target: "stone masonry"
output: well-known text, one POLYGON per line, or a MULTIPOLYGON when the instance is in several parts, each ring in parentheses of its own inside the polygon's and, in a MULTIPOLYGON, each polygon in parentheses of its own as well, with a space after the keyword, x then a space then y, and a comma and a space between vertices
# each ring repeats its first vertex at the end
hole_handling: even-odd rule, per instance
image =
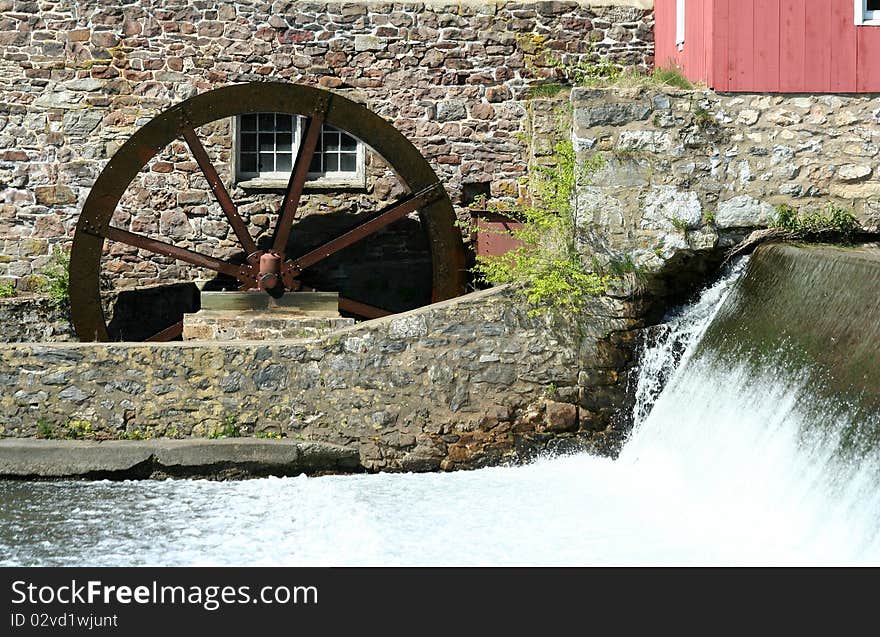
POLYGON ((0 344, 0 437, 31 437, 52 429, 62 437, 69 426, 96 439, 143 437, 203 437, 231 423, 245 434, 278 433, 291 439, 339 444, 359 449, 361 466, 368 470, 423 470, 467 468, 526 457, 538 451, 586 448, 612 454, 621 439, 612 419, 621 407, 634 328, 641 327, 641 309, 631 301, 597 297, 578 328, 531 316, 500 287, 387 318, 370 321, 314 340, 242 342, 0 344))
MULTIPOLYGON (((68 244, 82 203, 105 162, 130 135, 158 112, 188 97, 230 83, 266 80, 286 80, 332 89, 369 106, 407 135, 437 170, 455 203, 464 206, 462 186, 471 183, 485 184, 495 196, 516 194, 526 167, 525 100, 531 85, 561 73, 552 60, 574 65, 606 57, 621 65, 650 68, 653 60, 653 15, 649 0, 596 0, 577 2, 338 2, 127 0, 121 2, 0 0, 0 277, 24 289, 34 286, 53 246, 68 244)), ((234 238, 183 143, 168 147, 137 180, 117 211, 116 224, 219 257, 235 251, 234 238)), ((279 194, 235 187, 229 167, 231 147, 229 122, 220 122, 199 132, 255 236, 270 232, 271 210, 277 209, 279 194)), ((122 287, 201 277, 187 266, 114 244, 104 260, 107 285, 122 287)), ((342 197, 312 192, 306 206, 313 210, 368 211, 399 194, 399 187, 381 166, 372 165, 368 187, 342 197)), ((393 236, 368 256, 378 263, 390 258, 388 246, 403 243, 403 251, 420 247, 393 236)))
POLYGON ((873 95, 724 95, 702 90, 612 89, 573 89, 572 96, 575 144, 585 156, 600 152, 606 164, 580 191, 578 224, 585 251, 605 260, 629 258, 647 271, 660 271, 688 256, 717 252, 738 242, 752 229, 771 225, 778 204, 787 204, 808 212, 833 204, 852 211, 867 231, 880 229, 880 97, 873 95))

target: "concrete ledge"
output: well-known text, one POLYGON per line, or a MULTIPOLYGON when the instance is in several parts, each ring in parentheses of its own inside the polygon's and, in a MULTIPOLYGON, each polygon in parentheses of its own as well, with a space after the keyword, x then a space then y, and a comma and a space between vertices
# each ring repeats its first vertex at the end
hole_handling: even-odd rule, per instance
POLYGON ((238 438, 213 440, 197 439, 160 439, 144 441, 69 441, 22 439, 0 439, 0 479, 48 479, 81 478, 131 479, 177 477, 237 478, 274 475, 281 476, 301 474, 348 473, 361 469, 357 451, 348 447, 326 443, 238 438))

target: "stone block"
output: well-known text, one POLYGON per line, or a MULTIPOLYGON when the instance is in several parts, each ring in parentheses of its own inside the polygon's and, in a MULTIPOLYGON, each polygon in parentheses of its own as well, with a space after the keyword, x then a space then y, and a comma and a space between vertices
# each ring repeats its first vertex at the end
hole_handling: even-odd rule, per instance
POLYGON ((716 211, 715 220, 716 227, 720 229, 737 228, 765 227, 771 224, 775 216, 775 208, 766 202, 762 202, 748 195, 741 195, 719 203, 716 211))
POLYGON ((34 190, 36 201, 39 204, 47 206, 58 206, 74 204, 77 202, 77 195, 69 186, 55 184, 47 186, 36 186, 34 190))

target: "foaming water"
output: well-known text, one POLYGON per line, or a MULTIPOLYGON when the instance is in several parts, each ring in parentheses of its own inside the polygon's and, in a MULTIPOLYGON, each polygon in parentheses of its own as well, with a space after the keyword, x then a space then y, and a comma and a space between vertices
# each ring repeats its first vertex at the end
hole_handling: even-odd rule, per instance
POLYGON ((271 479, 221 483, 202 481, 0 484, 0 565, 551 565, 880 564, 880 493, 876 458, 840 456, 834 431, 843 430, 849 416, 845 404, 823 412, 811 404, 810 377, 791 368, 741 364, 697 348, 701 337, 742 270, 741 266, 704 293, 700 301, 672 317, 657 342, 644 353, 637 391, 636 429, 617 461, 581 455, 542 459, 527 466, 441 474, 391 474, 345 477, 271 479), (807 427, 817 414, 836 421, 823 428, 807 427))

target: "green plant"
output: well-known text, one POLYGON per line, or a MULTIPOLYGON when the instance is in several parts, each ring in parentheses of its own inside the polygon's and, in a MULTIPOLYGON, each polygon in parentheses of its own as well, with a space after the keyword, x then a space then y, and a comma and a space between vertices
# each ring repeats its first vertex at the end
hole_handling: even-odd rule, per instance
POLYGON ((687 238, 689 234, 689 230, 688 223, 685 219, 673 216, 670 220, 671 224, 677 231, 681 232, 684 237, 687 238))
POLYGON ((56 438, 56 430, 54 425, 42 419, 38 419, 37 426, 36 437, 44 439, 52 439, 56 438))
POLYGON ((528 89, 527 96, 529 98, 549 98, 554 97, 566 88, 564 84, 557 82, 548 82, 532 86, 528 89))
POLYGON ((265 431, 255 432, 254 436, 255 438, 266 439, 271 439, 280 440, 285 436, 279 432, 265 431))
POLYGON ((234 416, 230 416, 225 417, 223 424, 219 426, 211 428, 208 434, 208 438, 213 439, 241 437, 241 433, 239 428, 235 423, 234 416))
POLYGON ((621 278, 628 274, 634 274, 641 277, 644 273, 643 269, 637 266, 631 254, 627 253, 622 256, 611 260, 606 269, 613 274, 617 278, 621 278))
POLYGON ((715 212, 707 212, 703 215, 704 223, 714 225, 717 219, 715 212))
POLYGON ((795 238, 807 240, 816 240, 837 239, 847 243, 851 243, 855 235, 860 229, 859 223, 852 211, 832 204, 828 205, 825 211, 819 210, 803 213, 792 206, 786 204, 782 204, 776 207, 776 216, 773 222, 772 227, 788 232, 795 238))
POLYGON ((12 282, 8 281, 2 281, 0 284, 0 298, 5 298, 14 297, 16 293, 15 287, 12 282))
POLYGON ((594 86, 604 84, 613 83, 621 77, 622 69, 607 58, 596 55, 591 48, 586 55, 591 61, 579 61, 572 63, 567 63, 562 59, 550 53, 545 54, 545 63, 552 68, 557 69, 568 83, 577 86, 594 86))
POLYGON ((696 126, 700 128, 703 128, 709 125, 713 120, 713 118, 710 112, 704 108, 699 105, 694 111, 693 115, 696 126))
POLYGON ((491 284, 513 283, 531 307, 530 314, 540 314, 552 309, 578 312, 583 308, 588 297, 603 294, 612 280, 610 276, 586 268, 577 249, 575 219, 577 213, 575 192, 577 185, 602 166, 604 161, 600 155, 593 155, 589 161, 579 164, 571 141, 565 141, 554 144, 554 165, 537 167, 530 173, 529 190, 531 201, 508 209, 508 213, 522 221, 522 228, 510 232, 522 245, 501 256, 478 256, 474 270, 480 279, 491 284))
POLYGON ((673 67, 657 67, 651 75, 652 80, 658 84, 671 86, 687 90, 690 90, 694 88, 693 84, 683 75, 680 69, 673 67))
POLYGON ((43 269, 43 273, 46 278, 44 290, 48 295, 53 305, 60 306, 67 304, 69 300, 69 279, 70 257, 69 251, 56 247, 53 251, 51 259, 48 265, 43 269))
POLYGON ((93 437, 93 430, 90 422, 83 420, 72 420, 67 423, 62 436, 64 439, 79 440, 93 437))
POLYGON ((125 440, 150 440, 152 437, 149 431, 143 431, 140 429, 136 428, 129 431, 122 432, 119 437, 125 440))

